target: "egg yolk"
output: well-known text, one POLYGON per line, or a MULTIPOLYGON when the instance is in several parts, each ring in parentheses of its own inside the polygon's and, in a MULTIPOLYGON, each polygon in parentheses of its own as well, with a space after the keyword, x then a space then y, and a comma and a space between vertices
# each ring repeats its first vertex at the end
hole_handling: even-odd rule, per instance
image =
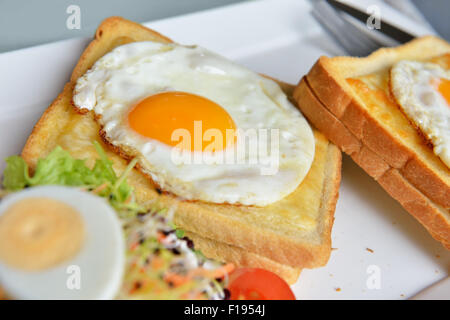
MULTIPOLYGON (((174 139, 173 135, 176 130, 183 129, 190 134, 191 141, 190 146, 190 151, 204 151, 207 146, 211 143, 210 139, 204 139, 204 133, 210 129, 215 129, 214 139, 222 139, 218 145, 224 149, 234 143, 235 139, 227 139, 227 129, 235 130, 236 127, 233 120, 227 112, 220 106, 214 102, 206 98, 190 93, 171 91, 173 92, 165 92, 152 95, 142 100, 132 109, 128 115, 128 122, 130 127, 139 134, 148 138, 154 139, 173 147, 180 144, 179 139, 174 139), (201 132, 197 131, 201 123, 201 132), (200 138, 201 143, 197 142, 200 138), (196 138, 197 143, 194 142, 196 138)), ((213 150, 220 151, 220 147, 213 150)))
POLYGON ((450 80, 442 78, 438 79, 436 79, 432 82, 435 87, 444 98, 446 101, 448 106, 450 106, 450 80))
POLYGON ((83 219, 77 210, 65 203, 54 199, 53 198, 27 198, 19 201, 10 206, 0 218, 0 260, 11 266, 19 269, 32 271, 49 269, 75 256, 82 248, 85 236, 85 228, 83 219))

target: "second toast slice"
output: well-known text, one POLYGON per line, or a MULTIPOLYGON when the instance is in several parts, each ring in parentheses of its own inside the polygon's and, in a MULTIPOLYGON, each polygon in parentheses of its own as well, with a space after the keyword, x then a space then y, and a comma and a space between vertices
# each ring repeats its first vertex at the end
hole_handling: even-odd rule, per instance
POLYGON ((450 45, 442 40, 431 36, 418 39, 400 47, 380 49, 366 58, 342 57, 329 58, 321 57, 306 76, 301 80, 294 93, 295 98, 306 117, 344 151, 350 155, 366 172, 379 182, 388 193, 398 201, 427 228, 434 238, 442 242, 445 247, 450 248, 450 176, 449 169, 434 153, 420 134, 404 115, 391 96, 389 85, 389 71, 392 65, 401 60, 431 61, 448 69, 450 65, 450 45))

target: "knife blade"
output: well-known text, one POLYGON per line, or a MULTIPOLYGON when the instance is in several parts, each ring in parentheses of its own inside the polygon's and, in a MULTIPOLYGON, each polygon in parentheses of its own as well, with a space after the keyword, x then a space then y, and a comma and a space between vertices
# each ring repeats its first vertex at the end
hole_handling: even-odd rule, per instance
MULTIPOLYGON (((401 43, 405 43, 415 38, 413 35, 401 29, 400 29, 389 23, 380 18, 380 29, 376 30, 392 38, 401 43)), ((335 0, 325 0, 336 9, 344 12, 364 23, 372 16, 367 13, 356 8, 339 1, 335 0)))

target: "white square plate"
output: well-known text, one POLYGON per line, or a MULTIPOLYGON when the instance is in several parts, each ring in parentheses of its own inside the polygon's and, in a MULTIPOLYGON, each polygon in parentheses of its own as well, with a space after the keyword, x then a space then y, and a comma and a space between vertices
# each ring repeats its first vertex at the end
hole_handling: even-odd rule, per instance
MULTIPOLYGON (((450 254, 427 233, 425 229, 382 189, 379 185, 348 158, 344 156, 340 196, 335 215, 335 223, 332 235, 334 249, 327 267, 303 271, 298 282, 292 287, 298 299, 400 299, 410 297, 429 285, 447 276, 450 254)), ((198 44, 217 52, 254 70, 296 84, 321 55, 333 55, 341 53, 321 30, 309 13, 308 1, 284 0, 268 0, 264 1, 254 1, 144 24, 182 44, 198 44)), ((0 159, 20 152, 34 124, 48 105, 62 89, 80 55, 89 39, 72 39, 41 46, 0 54, 0 159)), ((4 161, 0 165, 0 172, 4 167, 4 161)))

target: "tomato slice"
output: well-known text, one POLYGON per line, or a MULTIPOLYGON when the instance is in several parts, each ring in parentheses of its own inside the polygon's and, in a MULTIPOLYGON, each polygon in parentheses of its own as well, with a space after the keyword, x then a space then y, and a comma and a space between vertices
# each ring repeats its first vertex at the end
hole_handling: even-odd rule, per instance
POLYGON ((295 296, 287 283, 277 275, 269 271, 258 268, 240 268, 231 273, 228 289, 230 292, 230 300, 295 300, 295 296))

